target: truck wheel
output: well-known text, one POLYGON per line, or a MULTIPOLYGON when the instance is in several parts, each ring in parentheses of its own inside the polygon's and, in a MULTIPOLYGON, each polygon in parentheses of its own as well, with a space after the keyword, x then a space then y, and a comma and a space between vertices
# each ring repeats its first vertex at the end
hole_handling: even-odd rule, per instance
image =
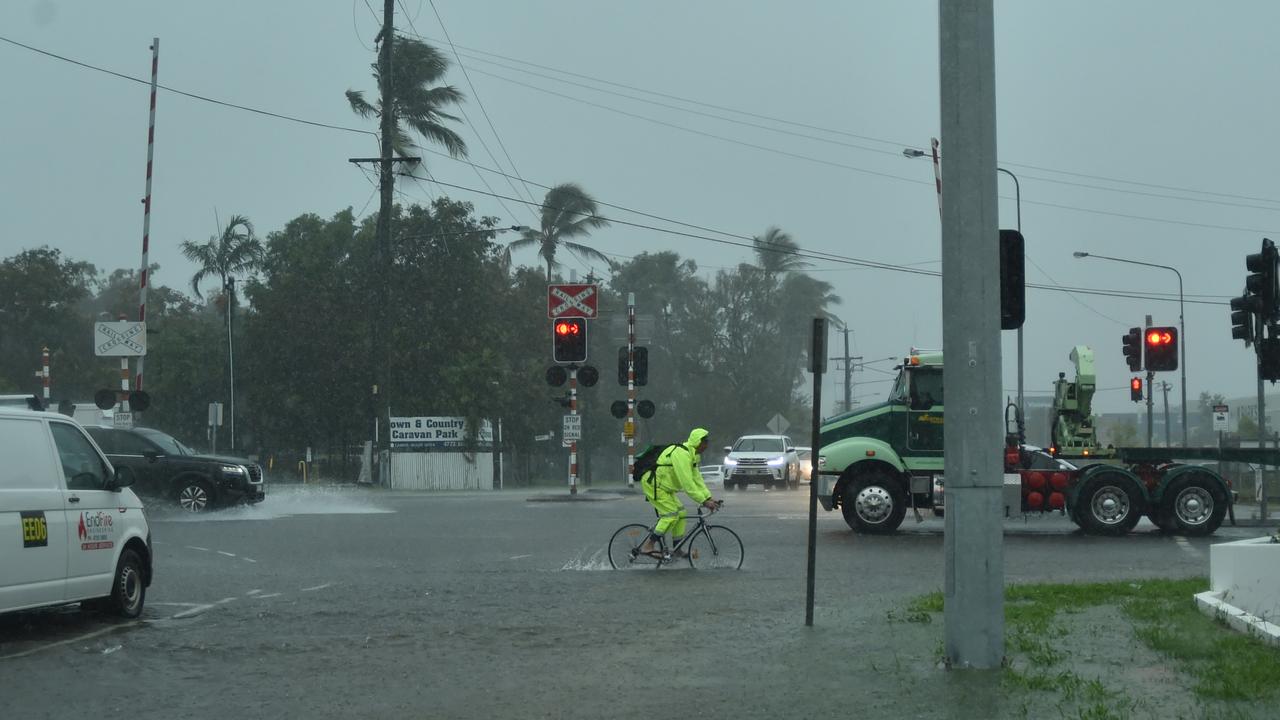
POLYGON ((841 505, 843 516, 850 528, 859 533, 881 534, 894 532, 905 518, 906 504, 900 485, 881 469, 859 474, 844 490, 841 505))
POLYGON ((212 488, 207 481, 197 477, 190 477, 179 480, 176 484, 175 496, 179 505, 182 510, 194 513, 202 513, 209 509, 213 500, 212 488))
POLYGON ((1080 525, 1086 532, 1103 535, 1125 535, 1134 528, 1142 515, 1143 507, 1142 496, 1130 478, 1115 472, 1098 473, 1085 482, 1077 497, 1074 515, 1080 525))
POLYGON ((125 549, 121 554, 115 573, 111 594, 106 600, 106 606, 113 612, 123 617, 131 619, 140 617, 144 604, 146 590, 141 559, 133 549, 125 549))
POLYGON ((1161 514, 1171 527, 1187 535, 1205 535, 1213 533, 1221 524, 1226 513, 1228 501, 1219 483, 1212 478, 1199 473, 1190 473, 1173 480, 1164 492, 1161 514))

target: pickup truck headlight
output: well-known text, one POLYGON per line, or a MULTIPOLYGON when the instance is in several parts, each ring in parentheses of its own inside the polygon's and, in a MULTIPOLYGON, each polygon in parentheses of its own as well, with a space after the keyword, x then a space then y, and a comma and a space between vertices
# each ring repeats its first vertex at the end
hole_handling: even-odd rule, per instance
POLYGON ((786 461, 786 457, 777 457, 779 458, 774 458, 767 461, 768 465, 777 467, 784 465, 786 461))

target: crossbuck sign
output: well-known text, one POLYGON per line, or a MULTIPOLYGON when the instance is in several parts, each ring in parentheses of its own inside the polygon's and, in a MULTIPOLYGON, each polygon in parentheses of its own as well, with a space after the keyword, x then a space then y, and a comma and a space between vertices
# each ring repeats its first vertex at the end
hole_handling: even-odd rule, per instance
POLYGON ((579 317, 594 319, 598 316, 598 286, 593 284, 554 284, 548 286, 548 318, 579 317))
POLYGON ((94 347, 96 356, 129 357, 146 356, 146 331, 144 322, 121 322, 96 322, 94 328, 94 347))

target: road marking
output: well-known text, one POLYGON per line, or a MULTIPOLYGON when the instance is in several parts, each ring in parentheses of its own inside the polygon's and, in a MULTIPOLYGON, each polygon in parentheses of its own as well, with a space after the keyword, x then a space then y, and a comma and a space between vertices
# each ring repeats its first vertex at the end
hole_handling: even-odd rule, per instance
POLYGON ((283 593, 271 593, 269 594, 258 595, 255 599, 264 599, 268 598, 279 597, 283 593))
POLYGON ((532 557, 532 554, 525 554, 523 555, 513 556, 508 559, 510 560, 515 560, 527 558, 532 557))
POLYGON ((248 562, 257 564, 257 560, 251 558, 245 557, 241 558, 248 562))
POLYGON ((207 548, 195 546, 185 546, 189 549, 191 549, 199 551, 207 552, 210 550, 207 548))
POLYGON ((258 594, 262 592, 262 590, 260 589, 252 589, 246 593, 246 595, 251 596, 257 595, 258 594))
POLYGON ((0 661, 25 657, 45 650, 94 638, 103 635, 139 625, 140 621, 135 620, 127 623, 104 628, 82 635, 13 654, 0 656, 0 661))
POLYGON ((323 584, 311 587, 301 589, 301 592, 311 592, 321 590, 329 587, 333 585, 332 581, 323 584))
POLYGON ((1203 555, 1203 551, 1192 545, 1186 537, 1182 536, 1175 537, 1175 541, 1181 550, 1189 554, 1198 556, 1203 555))
POLYGON ((236 557, 235 553, 231 553, 223 551, 217 551, 219 555, 220 554, 229 557, 236 557))

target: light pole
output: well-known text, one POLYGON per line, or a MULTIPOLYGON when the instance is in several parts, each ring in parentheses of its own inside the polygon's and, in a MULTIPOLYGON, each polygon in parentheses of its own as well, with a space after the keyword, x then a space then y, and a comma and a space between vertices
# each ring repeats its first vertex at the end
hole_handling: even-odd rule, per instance
MULTIPOLYGON (((1025 413, 1024 398, 1024 351, 1023 328, 1021 324, 1017 329, 1016 343, 1017 355, 1017 394, 1018 424, 1019 434, 1024 432, 1025 413)), ((1008 175, 1013 181, 1015 185, 1016 229, 1021 235, 1020 183, 1016 175, 1005 168, 997 167, 997 171, 1008 175)), ((924 151, 913 148, 904 148, 902 154, 908 158, 918 158, 927 155, 924 151)))
POLYGON ((1179 293, 1179 341, 1181 384, 1181 406, 1182 442, 1184 447, 1188 447, 1187 404, 1186 364, 1186 346, 1183 280, 1180 272, 1174 267, 1140 261, 1099 255, 1086 252, 1077 251, 1072 254, 1077 258, 1094 258, 1149 267, 1164 269, 1174 272, 1178 279, 1179 293))

